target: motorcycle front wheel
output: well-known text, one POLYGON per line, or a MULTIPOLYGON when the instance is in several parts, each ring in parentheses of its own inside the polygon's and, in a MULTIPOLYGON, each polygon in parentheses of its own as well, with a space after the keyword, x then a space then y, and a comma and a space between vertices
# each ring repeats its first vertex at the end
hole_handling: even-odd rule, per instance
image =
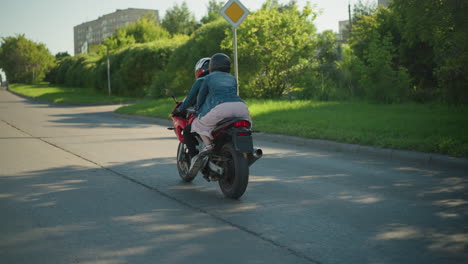
POLYGON ((249 178, 249 168, 247 160, 242 153, 237 152, 234 147, 231 143, 226 143, 221 149, 221 165, 224 169, 223 176, 219 181, 219 185, 224 195, 229 198, 233 199, 237 199, 241 197, 244 193, 247 187, 249 178))
POLYGON ((189 156, 187 147, 184 143, 180 142, 178 146, 177 155, 177 166, 179 174, 183 181, 187 182, 191 182, 195 177, 196 175, 192 177, 189 176, 190 160, 190 156, 189 156))

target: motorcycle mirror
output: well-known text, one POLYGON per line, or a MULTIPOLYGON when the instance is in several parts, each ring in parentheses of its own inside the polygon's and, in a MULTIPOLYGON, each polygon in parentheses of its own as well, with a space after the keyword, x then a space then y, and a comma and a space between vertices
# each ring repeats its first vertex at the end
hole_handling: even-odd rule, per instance
POLYGON ((177 103, 177 99, 176 99, 172 90, 168 89, 164 89, 164 94, 165 92, 166 96, 171 96, 169 97, 173 98, 174 102, 177 103))

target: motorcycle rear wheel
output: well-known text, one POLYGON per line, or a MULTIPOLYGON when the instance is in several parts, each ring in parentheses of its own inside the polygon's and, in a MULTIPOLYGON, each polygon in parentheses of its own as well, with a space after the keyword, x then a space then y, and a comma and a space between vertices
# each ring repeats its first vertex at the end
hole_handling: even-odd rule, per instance
POLYGON ((190 160, 190 156, 189 156, 187 147, 184 143, 180 142, 177 151, 177 166, 179 174, 183 181, 188 182, 192 182, 196 175, 192 177, 189 176, 190 160))
POLYGON ((221 149, 221 153, 222 161, 220 165, 224 170, 223 176, 219 181, 219 185, 224 195, 229 198, 233 199, 237 199, 241 197, 244 193, 247 187, 249 178, 249 168, 247 160, 242 153, 237 152, 234 147, 231 143, 226 143, 221 149))

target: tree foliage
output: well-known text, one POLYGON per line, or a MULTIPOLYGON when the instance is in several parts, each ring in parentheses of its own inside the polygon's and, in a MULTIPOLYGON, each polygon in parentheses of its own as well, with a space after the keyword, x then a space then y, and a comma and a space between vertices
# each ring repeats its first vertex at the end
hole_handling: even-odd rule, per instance
POLYGON ((429 0, 425 1, 407 0, 395 0, 391 6, 397 17, 398 30, 402 33, 402 40, 400 48, 400 53, 405 63, 416 80, 416 89, 426 90, 425 94, 440 96, 446 100, 456 103, 468 103, 468 15, 468 4, 463 0, 429 0), (427 86, 427 79, 436 81, 436 87, 427 86))
POLYGON ((167 10, 165 15, 162 21, 162 25, 171 35, 182 34, 186 35, 190 35, 197 29, 198 25, 194 15, 189 9, 185 0, 180 6, 176 2, 173 7, 167 10))
MULTIPOLYGON (((353 30, 348 44, 338 43, 333 32, 325 31, 316 35, 314 21, 317 14, 308 4, 301 10, 294 1, 281 5, 278 0, 267 0, 261 9, 251 13, 237 29, 238 43, 240 94, 245 97, 278 97, 286 94, 297 97, 327 100, 356 98, 385 103, 395 103, 407 100, 414 100, 423 102, 436 100, 454 103, 468 103, 468 21, 466 0, 393 0, 389 7, 374 8, 369 2, 360 2, 354 7, 353 30)), ((163 27, 157 24, 154 19, 146 17, 136 23, 125 27, 106 40, 106 44, 111 47, 111 67, 112 85, 117 93, 124 95, 145 95, 160 96, 167 93, 182 95, 186 93, 194 80, 193 66, 200 58, 223 52, 232 56, 232 29, 217 13, 223 4, 215 0, 210 0, 206 16, 202 18, 202 25, 199 29, 185 2, 170 9, 163 20, 163 27)), ((50 79, 68 85, 94 87, 101 90, 107 87, 107 75, 103 46, 98 46, 97 56, 57 56, 58 65, 49 75, 50 79)), ((31 71, 25 66, 33 64, 20 58, 31 56, 30 47, 15 53, 11 47, 27 47, 25 40, 10 39, 1 46, 0 57, 2 67, 12 79, 31 81, 31 71), (12 72, 19 73, 16 77, 12 72)))
MULTIPOLYGON (((140 18, 136 23, 131 23, 121 28, 119 28, 115 34, 103 40, 103 44, 108 47, 112 50, 116 50, 125 47, 127 47, 133 44, 142 43, 146 43, 162 39, 168 39, 170 36, 168 32, 157 22, 153 14, 149 13, 140 18)), ((105 47, 101 47, 101 52, 103 55, 105 47)))
POLYGON ((409 76, 406 68, 399 63, 397 49, 400 36, 399 32, 394 30, 394 19, 393 14, 388 8, 379 8, 376 12, 360 15, 358 21, 354 24, 351 42, 356 57, 356 65, 360 88, 360 95, 377 102, 390 103, 401 101, 405 99, 409 93, 409 76))
POLYGON ((229 26, 227 22, 221 18, 217 20, 204 25, 195 32, 186 42, 182 44, 173 52, 165 69, 156 79, 152 86, 151 94, 156 97, 167 94, 182 95, 186 94, 194 81, 194 67, 196 62, 203 57, 211 57, 214 53, 223 52, 227 53, 228 51, 220 47, 222 40, 226 37, 225 33, 229 26))
MULTIPOLYGON (((301 69, 314 54, 314 48, 313 41, 316 29, 313 23, 316 15, 308 4, 301 10, 294 4, 287 8, 283 8, 268 1, 260 11, 251 14, 240 26, 237 31, 238 35, 239 70, 242 77, 240 81, 241 91, 245 96, 262 97, 273 97, 280 96, 286 91, 291 83, 292 79, 300 73, 301 69)), ((232 49, 232 39, 230 30, 227 30, 225 39, 222 44, 222 48, 232 49)))
MULTIPOLYGON (((393 0, 388 8, 379 7, 376 11, 364 12, 358 16, 358 20, 354 22, 351 43, 354 53, 358 59, 356 63, 375 71, 369 62, 373 61, 369 56, 382 56, 388 52, 375 52, 376 48, 390 50, 392 55, 388 63, 394 71, 407 73, 399 76, 409 81, 412 88, 408 94, 411 99, 422 102, 435 100, 456 103, 468 103, 468 37, 468 19, 466 15, 468 8, 466 1, 456 0, 430 0, 426 1, 406 0, 393 0), (377 48, 375 43, 379 43, 377 48)), ((362 80, 361 85, 367 82, 362 80)))
POLYGON ((66 52, 58 52, 55 56, 56 59, 58 60, 66 57, 70 57, 71 56, 68 52, 64 51, 66 52))
POLYGON ((2 38, 2 44, 0 50, 0 66, 6 74, 6 78, 12 83, 18 82, 29 83, 36 83, 42 81, 45 77, 46 73, 53 67, 55 58, 49 51, 43 43, 36 43, 26 38, 24 34, 11 37, 2 38))
POLYGON ((214 21, 220 18, 221 17, 220 13, 219 13, 222 8, 224 5, 225 4, 221 1, 214 0, 210 0, 207 7, 207 14, 199 21, 203 24, 206 24, 210 22, 214 21))

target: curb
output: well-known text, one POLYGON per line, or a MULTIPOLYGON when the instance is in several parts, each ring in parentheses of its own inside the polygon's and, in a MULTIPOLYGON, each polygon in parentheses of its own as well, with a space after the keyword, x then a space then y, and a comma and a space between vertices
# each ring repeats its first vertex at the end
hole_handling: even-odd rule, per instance
POLYGON ((271 134, 259 133, 258 139, 272 142, 292 144, 294 145, 310 147, 326 151, 347 153, 371 157, 377 157, 389 160, 415 163, 433 168, 441 167, 466 171, 468 171, 468 159, 453 157, 439 154, 402 150, 394 149, 390 149, 353 144, 337 142, 333 141, 316 139, 310 139, 291 136, 271 134))
MULTIPOLYGON (((457 158, 439 154, 402 150, 381 148, 377 147, 365 146, 355 144, 343 143, 333 141, 317 139, 312 139, 275 134, 268 134, 261 132, 254 135, 255 139, 258 140, 277 143, 290 144, 298 146, 304 146, 319 149, 325 151, 348 153, 371 157, 377 157, 394 161, 409 162, 427 166, 434 168, 440 167, 468 171, 468 159, 462 158, 457 158)), ((173 123, 169 120, 144 116, 132 115, 113 113, 114 116, 126 119, 136 120, 170 127, 173 123)))
MULTIPOLYGON (((325 151, 349 153, 372 157, 376 157, 396 161, 416 163, 434 168, 441 167, 453 169, 459 169, 464 171, 468 171, 468 159, 463 158, 459 158, 438 154, 403 150, 389 149, 338 142, 326 140, 312 139, 290 136, 275 134, 268 134, 261 132, 254 135, 256 140, 310 147, 325 151)), ((120 114, 112 112, 114 116, 125 119, 130 119, 169 127, 172 126, 172 121, 164 119, 145 116, 135 115, 120 114)), ((2 86, 2 89, 25 99, 38 103, 47 103, 53 106, 95 106, 90 104, 80 105, 53 103, 35 98, 33 98, 16 93, 2 86)), ((111 104, 97 104, 100 105, 113 105, 111 104)))

